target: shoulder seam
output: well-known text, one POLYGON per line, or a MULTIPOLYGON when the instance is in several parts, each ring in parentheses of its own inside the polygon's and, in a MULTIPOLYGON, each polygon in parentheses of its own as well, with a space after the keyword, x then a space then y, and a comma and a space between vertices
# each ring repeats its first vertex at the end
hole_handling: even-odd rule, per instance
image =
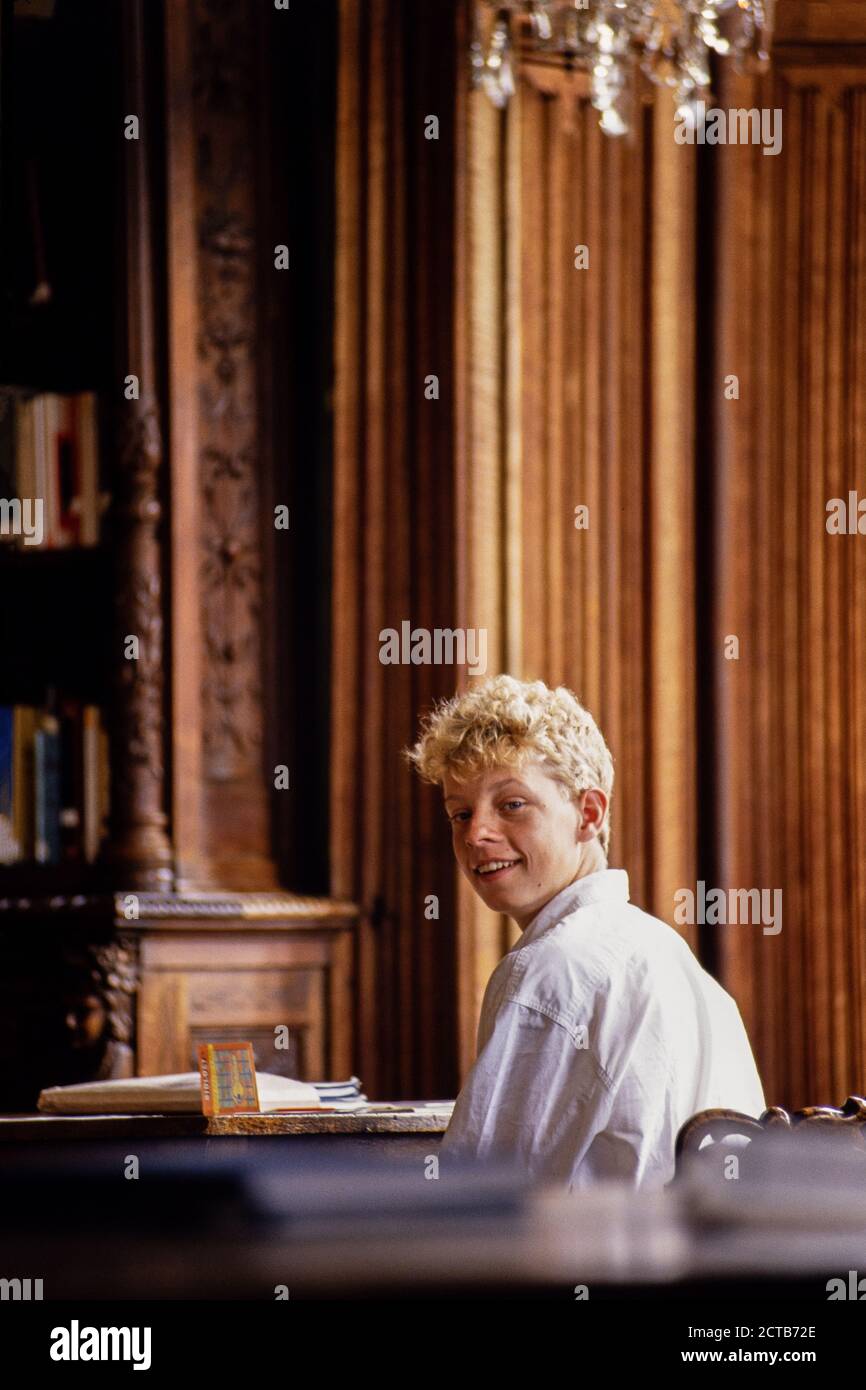
MULTIPOLYGON (((571 1027, 558 1016, 556 1012, 541 1004, 521 999, 508 991, 503 1002, 510 1002, 539 1014, 546 1018, 564 1031, 573 1043, 574 1037, 571 1027)), ((589 1056, 602 1083, 609 1092, 613 1092, 615 1088, 613 1080, 609 1075, 595 1053, 591 1048, 575 1048, 589 1056)))

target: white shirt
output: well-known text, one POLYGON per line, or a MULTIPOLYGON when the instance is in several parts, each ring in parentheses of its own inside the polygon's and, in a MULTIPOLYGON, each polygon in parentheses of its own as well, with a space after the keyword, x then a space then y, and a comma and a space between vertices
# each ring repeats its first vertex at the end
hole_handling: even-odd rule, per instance
POLYGON ((605 868, 568 885, 542 908, 494 971, 486 987, 478 1029, 476 1061, 457 1099, 440 1152, 460 1158, 510 1157, 531 1177, 562 1181, 576 1190, 601 1179, 620 1178, 637 1187, 663 1187, 674 1175, 674 1140, 681 1125, 700 1110, 724 1106, 759 1117, 766 1099, 737 1003, 702 966, 674 928, 629 903, 627 872, 605 868))

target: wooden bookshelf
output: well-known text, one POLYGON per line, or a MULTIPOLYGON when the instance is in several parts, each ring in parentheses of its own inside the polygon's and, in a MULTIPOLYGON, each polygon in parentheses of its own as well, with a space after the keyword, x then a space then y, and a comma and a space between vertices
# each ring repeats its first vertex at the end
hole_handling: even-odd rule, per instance
MULTIPOLYGON (((272 152, 254 159, 274 83, 266 13, 250 0, 216 8, 198 0, 29 0, 27 6, 3 0, 0 45, 0 299, 0 387, 42 393, 94 392, 99 400, 101 486, 111 497, 97 546, 0 548, 0 705, 41 704, 50 691, 100 707, 109 733, 111 788, 105 839, 97 862, 15 863, 0 869, 0 1107, 30 1107, 41 1086, 193 1063, 193 1040, 250 1033, 262 1048, 280 1023, 290 1030, 293 1064, 306 1076, 351 1072, 355 909, 303 881, 304 836, 292 851, 272 769, 303 744, 281 688, 291 657, 289 560, 271 525, 277 412, 267 386, 275 373, 274 338, 285 336, 289 305, 281 285, 261 317, 261 247, 270 237, 272 152), (138 661, 122 655, 130 633, 141 642, 138 661), (139 121, 139 139, 124 137, 129 114, 139 121), (140 389, 130 398, 124 387, 132 373, 140 389)), ((309 800, 326 802, 326 767, 309 800)), ((273 1069, 286 1059, 268 1055, 258 1065, 273 1069)))

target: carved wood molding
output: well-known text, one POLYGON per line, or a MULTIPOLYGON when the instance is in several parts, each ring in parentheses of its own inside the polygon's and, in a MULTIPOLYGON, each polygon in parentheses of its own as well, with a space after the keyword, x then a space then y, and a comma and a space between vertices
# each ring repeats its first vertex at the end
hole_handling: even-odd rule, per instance
POLYGON ((782 82, 799 91, 817 90, 831 105, 841 108, 848 93, 866 88, 866 47, 864 47, 862 66, 825 62, 799 61, 796 57, 776 64, 782 82))
POLYGON ((131 932, 119 932, 112 941, 71 944, 63 949, 64 963, 72 978, 81 981, 69 1002, 65 1021, 72 1049, 100 1050, 101 1057, 91 1076, 94 1081, 135 1075, 135 1001, 139 984, 138 940, 131 932))
POLYGON ((775 32, 774 49, 787 48, 800 44, 833 45, 836 50, 853 43, 866 40, 866 12, 861 0, 780 0, 775 9, 775 32))
POLYGON ((256 260, 260 250, 255 239, 255 188, 251 173, 251 153, 256 137, 254 114, 254 18, 250 5, 226 0, 196 0, 193 9, 194 106, 197 150, 197 238, 198 242, 201 555, 203 753, 205 777, 218 781, 261 776, 262 710, 261 559, 256 417, 256 260))
MULTIPOLYGON (((240 919, 260 922, 294 920, 300 925, 307 922, 319 925, 332 920, 348 925, 357 919, 359 909, 354 903, 330 898, 308 897, 291 894, 265 894, 193 893, 181 895, 142 893, 137 896, 138 921, 144 923, 168 919, 240 919)), ((115 913, 118 920, 125 921, 126 895, 117 893, 114 900, 115 913)))
MULTIPOLYGON (((121 777, 127 778, 131 764, 140 772, 140 781, 154 784, 160 799, 164 772, 163 739, 163 627, 158 528, 162 516, 157 486, 164 458, 156 402, 151 396, 123 409, 119 426, 121 468, 114 516, 121 534, 122 565, 116 602, 122 641, 131 633, 140 640, 138 660, 119 660, 118 669, 125 762, 121 777)), ((144 799, 147 824, 165 827, 166 817, 156 796, 144 799)))
POLYGON ((154 214, 150 177, 155 152, 150 144, 148 76, 143 0, 126 0, 122 13, 125 109, 138 115, 142 138, 122 141, 125 255, 120 292, 125 370, 139 379, 139 397, 121 402, 117 424, 118 456, 114 504, 116 573, 115 640, 116 699, 113 714, 111 761, 112 791, 112 832, 107 855, 131 887, 166 887, 171 883, 170 849, 166 833, 164 741, 164 658, 162 596, 161 478, 164 452, 156 387, 158 375, 154 297, 155 269, 151 225, 154 214), (130 635, 139 641, 138 657, 131 657, 125 648, 130 635))

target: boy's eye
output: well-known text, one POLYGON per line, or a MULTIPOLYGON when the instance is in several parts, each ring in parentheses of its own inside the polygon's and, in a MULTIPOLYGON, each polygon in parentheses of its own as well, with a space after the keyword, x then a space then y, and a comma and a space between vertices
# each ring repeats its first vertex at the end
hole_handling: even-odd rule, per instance
MULTIPOLYGON (((503 809, 518 809, 526 805, 525 799, 517 798, 513 798, 503 804, 503 809)), ((470 815, 469 811, 461 810, 448 817, 449 821, 453 822, 458 821, 470 815)))

